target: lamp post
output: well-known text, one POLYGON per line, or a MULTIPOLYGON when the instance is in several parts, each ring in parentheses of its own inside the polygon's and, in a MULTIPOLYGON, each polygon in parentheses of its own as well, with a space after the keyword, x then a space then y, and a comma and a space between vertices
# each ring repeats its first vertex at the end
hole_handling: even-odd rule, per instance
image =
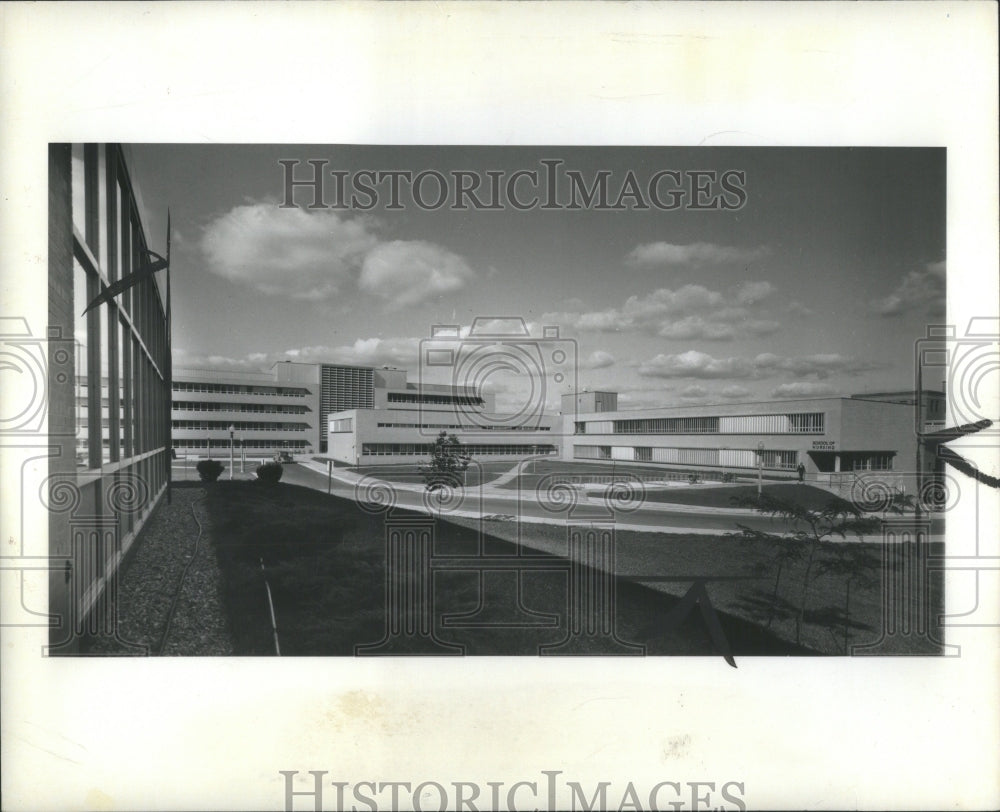
POLYGON ((245 465, 246 461, 245 446, 245 440, 242 429, 240 433, 241 451, 241 474, 245 474, 245 465))
POLYGON ((757 491, 759 500, 762 495, 762 481, 763 461, 764 441, 759 441, 757 445, 758 469, 758 478, 757 491))
POLYGON ((234 438, 235 428, 232 424, 229 426, 230 446, 230 455, 229 478, 231 480, 233 479, 234 457, 234 438))

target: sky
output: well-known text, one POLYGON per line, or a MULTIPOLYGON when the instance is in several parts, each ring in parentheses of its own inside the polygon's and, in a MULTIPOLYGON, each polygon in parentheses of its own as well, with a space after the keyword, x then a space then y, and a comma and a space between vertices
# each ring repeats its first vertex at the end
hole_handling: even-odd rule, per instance
MULTIPOLYGON (((618 391, 620 408, 702 404, 912 389, 914 342, 945 317, 945 152, 935 149, 182 145, 132 144, 132 166, 145 204, 147 233, 153 251, 165 249, 167 206, 172 218, 171 265, 174 365, 263 371, 281 359, 406 368, 414 380, 425 372, 420 355, 434 325, 457 325, 466 341, 474 319, 522 317, 533 337, 542 339, 544 326, 556 326, 577 376, 547 377, 547 406, 572 387, 618 391), (503 194, 517 171, 548 171, 542 161, 561 161, 555 172, 575 171, 589 189, 604 171, 613 205, 631 173, 639 191, 616 207, 568 209, 570 186, 563 173, 551 209, 517 210, 503 194), (441 188, 433 175, 424 179, 418 206, 404 181, 395 207, 386 181, 338 209, 333 170, 352 183, 363 170, 442 173, 447 202, 432 209, 441 188), (453 210, 457 172, 474 173, 482 183, 476 194, 484 206, 492 205, 488 171, 501 180, 499 208, 453 210), (295 179, 311 177, 309 160, 325 161, 321 208, 309 188, 297 188, 287 208, 284 160, 295 160, 295 179), (680 179, 680 205, 667 211, 651 204, 648 181, 664 170, 681 174, 658 176, 661 203, 680 179), (719 184, 731 171, 729 192, 719 184), (689 186, 707 182, 703 195, 689 186)), ((482 380, 501 408, 517 408, 529 383, 524 376, 499 369, 482 380)), ((515 202, 531 202, 530 179, 521 177, 514 188, 515 202)))

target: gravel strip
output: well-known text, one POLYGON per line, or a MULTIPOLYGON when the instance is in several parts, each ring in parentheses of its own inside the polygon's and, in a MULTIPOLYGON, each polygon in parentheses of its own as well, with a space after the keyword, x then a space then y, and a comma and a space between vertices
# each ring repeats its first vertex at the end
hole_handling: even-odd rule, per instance
POLYGON ((158 654, 172 603, 182 576, 184 580, 162 654, 166 656, 215 656, 233 654, 233 648, 222 605, 221 575, 211 546, 210 529, 203 503, 199 501, 204 494, 202 487, 174 487, 170 506, 164 501, 147 524, 123 573, 119 575, 117 640, 102 637, 91 641, 84 653, 109 655, 158 654), (199 530, 192 508, 203 528, 196 555, 195 544, 199 530))

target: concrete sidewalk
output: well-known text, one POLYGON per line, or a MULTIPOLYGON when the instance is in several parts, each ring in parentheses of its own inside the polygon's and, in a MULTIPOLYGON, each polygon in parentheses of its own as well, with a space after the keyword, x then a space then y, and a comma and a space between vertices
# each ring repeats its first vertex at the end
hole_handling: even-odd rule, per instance
MULTIPOLYGON (((422 483, 394 482, 370 475, 334 468, 332 477, 337 483, 354 488, 383 482, 396 492, 418 495, 422 498, 401 506, 444 518, 481 519, 492 522, 520 522, 528 524, 543 524, 566 525, 566 518, 557 516, 522 515, 518 508, 526 497, 534 495, 532 490, 521 491, 497 486, 498 480, 475 488, 468 488, 468 494, 476 493, 484 500, 490 499, 510 505, 510 512, 485 512, 465 509, 461 507, 442 509, 431 500, 424 500, 425 488, 422 483)), ((752 509, 691 505, 666 502, 644 502, 639 510, 647 516, 661 514, 728 517, 736 519, 761 518, 761 514, 752 509)), ((615 526, 621 529, 656 533, 708 535, 724 535, 725 531, 713 528, 682 526, 657 527, 627 521, 630 510, 621 511, 622 520, 616 518, 615 526)), ((573 486, 577 498, 576 507, 584 511, 588 508, 605 509, 604 498, 587 495, 585 485, 573 486)), ((328 475, 327 466, 311 460, 298 464, 324 476, 328 475)), ((932 542, 944 542, 944 534, 932 534, 928 540, 932 542)), ((503 476, 509 482, 517 472, 517 468, 503 476)), ((539 501, 538 505, 544 510, 544 504, 539 501)), ((607 488, 603 485, 594 488, 607 488)))

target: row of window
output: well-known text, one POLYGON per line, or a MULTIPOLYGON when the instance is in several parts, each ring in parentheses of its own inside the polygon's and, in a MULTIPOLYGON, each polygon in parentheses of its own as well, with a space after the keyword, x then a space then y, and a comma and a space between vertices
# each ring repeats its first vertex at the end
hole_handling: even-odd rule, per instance
POLYGON ((321 365, 321 401, 326 412, 333 412, 356 408, 372 408, 374 404, 374 395, 373 370, 369 368, 356 368, 321 365))
POLYGON ((470 431, 522 431, 533 432, 550 430, 550 426, 510 425, 512 426, 500 425, 449 424, 425 423, 377 423, 378 428, 406 428, 429 429, 448 429, 470 431))
POLYGON ((266 432, 283 431, 289 431, 300 432, 305 431, 310 427, 306 424, 300 423, 254 422, 250 421, 246 422, 208 421, 176 420, 171 423, 174 430, 228 431, 231 426, 235 431, 262 431, 266 432))
POLYGON ((856 471, 888 471, 893 470, 893 463, 894 455, 887 453, 872 453, 868 454, 854 453, 844 453, 842 457, 842 469, 856 471))
MULTIPOLYGON (((481 444, 462 444, 462 451, 472 457, 487 456, 527 456, 550 455, 557 453, 554 445, 503 445, 481 444)), ((371 456, 430 456, 433 447, 433 443, 362 443, 362 455, 371 456)))
POLYGON ((300 397, 305 397, 310 394, 309 390, 302 388, 246 385, 200 382, 173 381, 172 387, 174 392, 191 392, 233 394, 259 396, 300 397))
POLYGON ((646 462, 691 465, 756 468, 759 459, 766 469, 795 469, 799 461, 797 451, 768 449, 759 452, 755 449, 723 449, 646 447, 591 445, 573 445, 573 458, 578 459, 611 460, 635 462, 646 462))
MULTIPOLYGON (((239 440, 234 445, 234 449, 251 448, 305 450, 309 447, 308 442, 301 440, 277 440, 270 438, 247 438, 242 441, 242 447, 239 440)), ((173 439, 172 446, 176 449, 206 449, 210 446, 206 439, 173 439)), ((211 439, 211 448, 229 449, 230 445, 229 439, 211 439)))
POLYGON ((388 403, 403 403, 470 406, 480 406, 485 402, 481 397, 469 395, 443 395, 408 393, 387 393, 388 403))
POLYGON ((726 416, 644 418, 575 422, 575 434, 822 434, 825 429, 825 414, 821 413, 804 413, 726 416))
POLYGON ((172 408, 176 410, 189 411, 229 411, 242 413, 265 414, 304 414, 311 410, 305 405, 290 405, 274 404, 268 405, 252 403, 242 403, 182 401, 172 401, 172 408))

